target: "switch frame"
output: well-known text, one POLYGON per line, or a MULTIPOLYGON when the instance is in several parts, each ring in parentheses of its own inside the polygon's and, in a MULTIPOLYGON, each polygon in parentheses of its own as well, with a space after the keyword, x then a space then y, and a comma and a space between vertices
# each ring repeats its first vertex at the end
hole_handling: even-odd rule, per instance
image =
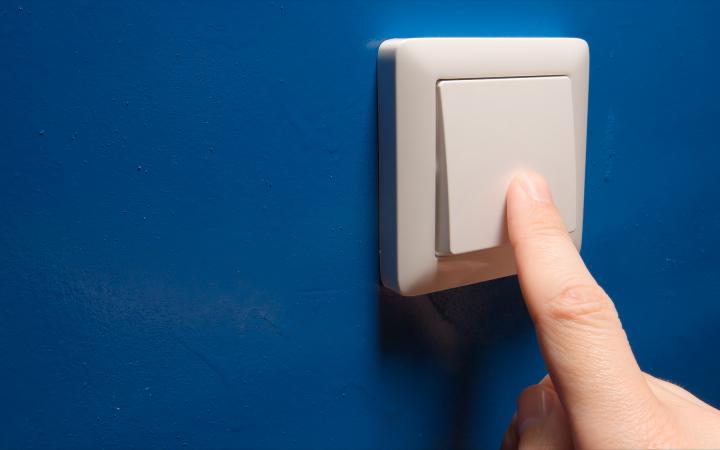
POLYGON ((576 246, 580 249, 583 223, 589 51, 585 40, 574 38, 412 38, 384 40, 378 51, 378 115, 380 214, 380 262, 381 278, 384 285, 403 295, 418 295, 507 276, 516 272, 512 249, 507 245, 469 253, 447 256, 436 256, 437 154, 437 105, 436 84, 441 80, 565 76, 571 80, 575 134, 577 193, 577 217, 575 230, 569 233, 576 246))

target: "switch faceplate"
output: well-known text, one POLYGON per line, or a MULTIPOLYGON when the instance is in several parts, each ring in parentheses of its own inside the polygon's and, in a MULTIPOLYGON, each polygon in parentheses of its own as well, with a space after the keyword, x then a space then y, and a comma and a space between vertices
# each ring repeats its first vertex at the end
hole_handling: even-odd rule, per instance
POLYGON ((388 40, 381 44, 378 57, 378 111, 380 190, 380 265, 383 284, 403 295, 417 295, 515 274, 515 262, 505 232, 505 192, 512 175, 521 169, 533 169, 547 178, 573 243, 579 248, 581 244, 584 182, 589 52, 584 40, 568 38, 417 38, 388 40))
POLYGON ((438 155, 437 236, 437 255, 448 256, 497 247, 508 243, 505 211, 505 193, 514 174, 521 170, 533 170, 544 175, 554 195, 554 200, 570 232, 576 229, 576 171, 572 97, 570 78, 562 77, 499 78, 480 80, 446 80, 438 82, 439 110, 437 116, 438 155))

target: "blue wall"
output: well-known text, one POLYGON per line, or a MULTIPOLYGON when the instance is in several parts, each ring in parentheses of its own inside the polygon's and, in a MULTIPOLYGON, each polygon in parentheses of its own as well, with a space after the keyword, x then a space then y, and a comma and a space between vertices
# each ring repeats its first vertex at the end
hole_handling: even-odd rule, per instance
POLYGON ((714 2, 379 2, 114 2, 20 0, 0 5, 0 423, 0 447, 139 447, 366 448, 497 447, 519 391, 545 374, 515 278, 404 300, 378 288, 375 59, 380 40, 408 36, 577 36, 588 40, 592 52, 584 255, 592 271, 615 299, 643 369, 677 382, 711 402, 720 404, 718 344, 720 308, 720 227, 717 122, 720 117, 718 63, 720 3, 714 2))

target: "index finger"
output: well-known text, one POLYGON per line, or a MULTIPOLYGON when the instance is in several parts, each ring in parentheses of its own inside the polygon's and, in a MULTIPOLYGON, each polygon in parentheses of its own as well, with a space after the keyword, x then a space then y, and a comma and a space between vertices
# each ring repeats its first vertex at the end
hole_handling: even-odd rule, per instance
MULTIPOLYGON (((554 204, 547 184, 539 174, 525 172, 516 177, 510 185, 507 195, 507 212, 509 236, 514 250, 521 289, 534 324, 543 356, 559 396, 568 413, 575 430, 607 422, 608 414, 620 421, 631 415, 643 415, 648 404, 654 398, 634 357, 612 301, 594 280, 581 259, 554 204)), ((590 429, 584 436, 597 431, 590 429)))

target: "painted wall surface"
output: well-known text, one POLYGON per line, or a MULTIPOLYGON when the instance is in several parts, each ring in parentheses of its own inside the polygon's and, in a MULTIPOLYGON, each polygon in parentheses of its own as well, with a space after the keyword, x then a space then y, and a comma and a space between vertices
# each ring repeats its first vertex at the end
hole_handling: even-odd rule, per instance
POLYGON ((497 447, 521 389, 546 373, 514 278, 407 300, 378 288, 375 70, 377 46, 385 38, 415 36, 579 36, 589 41, 591 68, 584 258, 616 303, 643 369, 682 385, 714 404, 719 405, 720 226, 717 123, 720 116, 718 1, 349 2, 314 1, 114 2, 17 0, 0 5, 0 448, 130 448, 134 447, 377 448, 497 447))

